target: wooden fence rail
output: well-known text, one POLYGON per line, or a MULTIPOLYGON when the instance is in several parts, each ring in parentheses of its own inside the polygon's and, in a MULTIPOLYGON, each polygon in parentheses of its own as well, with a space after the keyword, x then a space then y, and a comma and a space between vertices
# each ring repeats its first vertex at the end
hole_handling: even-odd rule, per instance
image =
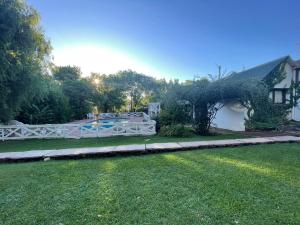
POLYGON ((80 138, 99 137, 122 136, 151 135, 155 134, 156 122, 151 120, 146 122, 131 122, 123 123, 119 122, 107 123, 96 123, 74 124, 55 124, 33 125, 21 124, 23 125, 16 125, 0 126, 0 140, 9 140, 36 139, 59 138, 80 138))

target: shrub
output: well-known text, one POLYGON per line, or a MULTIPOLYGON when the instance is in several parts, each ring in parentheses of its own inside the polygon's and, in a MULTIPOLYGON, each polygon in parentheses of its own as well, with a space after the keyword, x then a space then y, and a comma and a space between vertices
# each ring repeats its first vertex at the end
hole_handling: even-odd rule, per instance
POLYGON ((277 104, 272 103, 272 102, 267 99, 263 102, 259 102, 262 104, 257 104, 254 110, 252 107, 252 111, 249 110, 248 117, 249 118, 245 120, 245 125, 248 131, 249 130, 278 130, 281 126, 287 122, 287 115, 289 111, 285 105, 277 104))
POLYGON ((174 102, 172 103, 170 103, 164 107, 164 108, 161 112, 158 119, 161 126, 166 126, 174 124, 184 124, 188 122, 189 122, 190 116, 185 108, 185 105, 174 102))
POLYGON ((172 137, 186 137, 193 136, 194 134, 194 130, 192 128, 184 126, 185 125, 179 124, 171 124, 173 125, 162 126, 160 129, 159 135, 163 136, 172 137))
POLYGON ((156 132, 158 133, 159 132, 161 127, 160 118, 159 116, 155 116, 154 118, 151 118, 156 121, 156 132))
POLYGON ((248 91, 248 95, 246 99, 248 100, 248 105, 246 101, 243 105, 247 105, 247 119, 245 119, 245 125, 247 130, 274 130, 278 129, 286 122, 288 113, 290 112, 291 104, 277 104, 272 101, 269 96, 270 91, 268 87, 263 84, 258 83, 255 87, 251 87, 251 90, 248 91))

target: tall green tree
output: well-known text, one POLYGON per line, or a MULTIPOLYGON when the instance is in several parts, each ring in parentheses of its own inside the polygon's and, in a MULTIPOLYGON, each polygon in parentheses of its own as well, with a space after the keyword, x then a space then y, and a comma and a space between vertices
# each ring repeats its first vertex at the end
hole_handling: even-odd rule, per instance
POLYGON ((92 73, 90 77, 88 79, 94 88, 93 101, 94 104, 97 108, 98 112, 115 112, 121 109, 121 107, 125 104, 125 100, 126 98, 120 85, 116 85, 111 83, 109 77, 105 75, 101 75, 96 73, 92 73))
POLYGON ((67 98, 64 94, 61 87, 52 77, 48 76, 49 77, 44 77, 40 84, 43 86, 43 91, 38 94, 32 95, 28 100, 23 102, 19 113, 16 119, 27 124, 31 124, 64 123, 70 121, 70 110, 69 103, 67 98))
POLYGON ((193 126, 197 134, 204 135, 208 135, 212 122, 216 115, 216 114, 221 107, 217 104, 223 99, 220 93, 220 89, 216 86, 214 82, 209 81, 209 80, 204 78, 204 79, 194 81, 191 83, 184 86, 184 91, 183 95, 186 100, 189 101, 192 107, 193 122, 193 126))
POLYGON ((89 81, 81 78, 82 73, 79 67, 73 66, 62 66, 58 67, 54 67, 53 72, 53 77, 61 84, 64 95, 67 97, 69 103, 70 109, 70 120, 76 120, 83 119, 86 115, 88 113, 92 111, 93 101, 92 103, 94 93, 93 91, 93 87, 89 81))
POLYGON ((76 80, 80 79, 81 75, 81 71, 79 67, 73 66, 67 65, 69 66, 57 66, 53 68, 53 75, 55 79, 62 82, 70 80, 76 80))
POLYGON ((28 97, 30 90, 38 87, 36 81, 39 77, 44 72, 47 65, 48 59, 51 49, 51 47, 40 27, 40 18, 38 12, 27 5, 24 1, 18 0, 1 0, 0 3, 0 97, 0 122, 5 122, 12 118, 18 113, 20 106, 28 97))
MULTIPOLYGON (((110 81, 112 85, 118 85, 119 87, 125 94, 129 100, 130 110, 132 111, 136 111, 141 105, 142 107, 142 100, 148 97, 149 96, 153 95, 154 92, 158 90, 158 84, 156 80, 152 77, 141 74, 131 70, 127 70, 125 71, 121 71, 114 75, 109 76, 109 81, 110 81)), ((146 102, 143 103, 146 104, 146 102)))
POLYGON ((215 83, 210 81, 207 79, 200 79, 202 80, 188 81, 181 83, 177 81, 173 82, 169 85, 169 90, 166 95, 163 102, 163 109, 161 113, 160 120, 161 124, 173 122, 171 123, 191 123, 197 134, 202 135, 208 135, 213 120, 217 112, 221 107, 218 102, 222 100, 222 97, 220 89, 215 83))
POLYGON ((93 97, 92 87, 91 87, 90 83, 85 80, 68 80, 63 83, 62 88, 63 88, 63 92, 68 99, 70 107, 70 111, 72 121, 73 120, 78 120, 83 119, 86 115, 88 113, 92 111, 92 107, 93 105, 92 101, 93 97))

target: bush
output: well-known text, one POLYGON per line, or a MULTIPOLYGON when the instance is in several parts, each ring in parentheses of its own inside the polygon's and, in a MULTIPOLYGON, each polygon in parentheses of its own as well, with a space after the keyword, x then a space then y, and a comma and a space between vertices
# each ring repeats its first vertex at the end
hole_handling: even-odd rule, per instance
POLYGON ((277 104, 272 101, 269 96, 269 91, 266 87, 258 85, 252 89, 252 93, 249 94, 249 102, 247 116, 248 117, 245 121, 245 125, 247 130, 276 130, 284 124, 287 120, 287 116, 291 108, 290 104, 277 104))
POLYGON ((159 133, 161 127, 160 118, 159 116, 155 116, 155 117, 151 119, 156 121, 156 132, 159 133))
POLYGON ((185 127, 184 125, 180 124, 174 124, 172 125, 162 126, 160 129, 159 135, 161 136, 174 137, 189 137, 194 135, 194 131, 193 129, 189 127, 185 127))
POLYGON ((33 124, 64 123, 70 121, 70 110, 69 103, 67 97, 63 94, 61 86, 54 81, 51 77, 40 77, 42 78, 38 81, 41 88, 42 86, 41 90, 32 89, 31 93, 31 97, 24 101, 20 108, 19 114, 14 118, 17 120, 27 124, 33 124))
POLYGON ((185 105, 181 105, 177 103, 169 103, 169 104, 165 106, 163 110, 161 112, 158 119, 161 126, 166 126, 174 124, 184 124, 188 122, 191 116, 189 115, 188 114, 186 108, 185 110, 185 105))

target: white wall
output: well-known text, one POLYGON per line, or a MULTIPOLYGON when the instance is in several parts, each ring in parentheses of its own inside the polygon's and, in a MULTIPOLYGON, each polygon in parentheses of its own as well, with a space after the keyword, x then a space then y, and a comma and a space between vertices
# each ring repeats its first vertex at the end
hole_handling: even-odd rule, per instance
MULTIPOLYGON (((295 80, 296 80, 296 72, 288 63, 285 67, 286 77, 284 80, 279 83, 280 84, 275 85, 275 88, 289 88, 291 84, 292 79, 295 80)), ((300 121, 300 99, 298 102, 298 105, 292 109, 291 113, 288 115, 288 119, 292 119, 298 121, 300 121)), ((291 97, 289 96, 291 95, 287 94, 287 100, 291 97)), ((276 95, 275 93, 275 97, 276 99, 276 95)))
POLYGON ((294 74, 293 68, 287 63, 285 66, 285 70, 286 76, 284 80, 283 80, 279 83, 274 86, 274 88, 289 88, 291 86, 291 82, 293 78, 294 74))
POLYGON ((217 127, 218 128, 226 129, 236 131, 245 131, 245 127, 244 124, 246 116, 247 111, 245 107, 241 106, 239 103, 235 102, 229 102, 231 103, 227 103, 217 112, 216 117, 213 122, 213 126, 217 127))
POLYGON ((298 100, 298 105, 292 109, 292 119, 296 121, 300 121, 300 100, 298 100))

